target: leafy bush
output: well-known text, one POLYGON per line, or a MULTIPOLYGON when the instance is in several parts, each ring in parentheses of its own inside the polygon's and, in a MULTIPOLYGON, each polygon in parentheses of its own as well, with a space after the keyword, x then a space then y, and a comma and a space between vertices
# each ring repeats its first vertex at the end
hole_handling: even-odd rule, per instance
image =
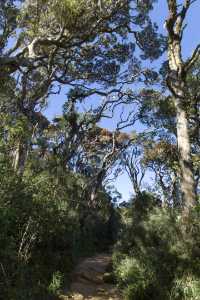
POLYGON ((95 251, 99 245, 107 243, 106 234, 107 225, 109 214, 106 215, 100 208, 98 215, 96 214, 91 218, 89 212, 85 208, 84 203, 88 199, 80 199, 81 189, 74 175, 65 173, 61 180, 53 174, 47 171, 41 171, 36 173, 29 169, 26 169, 24 177, 20 178, 16 176, 15 172, 5 164, 0 169, 0 243, 4 246, 0 248, 0 299, 42 300, 58 294, 62 287, 66 282, 63 281, 62 274, 64 275, 65 281, 69 279, 70 274, 78 257, 95 251), (81 227, 81 217, 84 213, 88 218, 83 218, 84 222, 81 227), (95 244, 97 234, 98 242, 99 243, 95 244))
POLYGON ((170 300, 199 300, 200 296, 200 278, 196 278, 192 275, 188 274, 189 275, 185 275, 181 278, 174 281, 173 286, 170 293, 170 300))
POLYGON ((61 289, 63 285, 63 276, 61 272, 58 271, 53 273, 52 280, 49 285, 48 290, 51 294, 58 295, 61 290, 61 289))
POLYGON ((125 286, 124 294, 125 298, 125 299, 129 299, 132 297, 139 300, 145 298, 143 297, 147 297, 144 299, 152 299, 148 297, 151 297, 149 288, 153 279, 153 274, 149 274, 149 270, 143 265, 133 257, 124 257, 126 258, 122 259, 115 269, 115 273, 121 287, 125 286))
POLYGON ((183 300, 188 299, 192 300, 199 299, 200 259, 200 230, 199 213, 198 208, 191 212, 190 219, 184 220, 181 215, 178 209, 167 208, 162 207, 157 201, 153 202, 152 196, 150 195, 148 204, 148 194, 139 196, 144 198, 136 199, 129 208, 125 208, 126 212, 122 211, 123 215, 129 216, 129 223, 123 221, 120 239, 115 248, 115 255, 113 256, 115 273, 119 285, 124 290, 125 298, 132 300, 144 300, 149 299, 160 300, 183 300))

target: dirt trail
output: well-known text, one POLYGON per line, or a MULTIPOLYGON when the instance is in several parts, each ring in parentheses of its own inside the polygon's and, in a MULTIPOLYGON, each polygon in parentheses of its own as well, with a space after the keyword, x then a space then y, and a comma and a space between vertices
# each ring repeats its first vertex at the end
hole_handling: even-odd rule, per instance
POLYGON ((68 299, 75 300, 122 300, 121 296, 115 285, 108 283, 104 282, 105 275, 107 268, 111 263, 111 255, 105 254, 101 254, 84 260, 77 266, 73 274, 73 282, 71 285, 71 296, 61 296, 61 299, 66 300, 68 299))

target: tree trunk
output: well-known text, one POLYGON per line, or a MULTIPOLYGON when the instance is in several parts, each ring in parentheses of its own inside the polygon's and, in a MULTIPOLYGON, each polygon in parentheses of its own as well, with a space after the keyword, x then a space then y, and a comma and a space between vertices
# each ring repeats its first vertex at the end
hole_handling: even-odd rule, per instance
POLYGON ((133 180, 132 185, 133 183, 133 190, 134 188, 136 198, 137 198, 141 195, 141 191, 139 185, 137 184, 139 183, 133 180))
POLYGON ((183 216, 187 217, 191 208, 195 205, 196 201, 195 184, 195 180, 191 152, 191 148, 189 130, 189 124, 186 111, 185 104, 188 103, 187 94, 187 75, 192 66, 197 58, 198 51, 196 50, 192 56, 186 61, 183 60, 182 55, 182 41, 184 28, 184 22, 188 11, 193 1, 189 0, 185 1, 180 7, 177 0, 167 0, 169 14, 166 23, 166 28, 168 32, 168 53, 169 69, 167 81, 167 85, 173 96, 176 110, 177 146, 178 144, 179 162, 180 170, 181 174, 180 183, 183 207, 183 216))
POLYGON ((195 183, 193 171, 193 167, 191 155, 191 147, 188 126, 188 121, 185 110, 183 108, 181 104, 181 99, 175 98, 176 113, 177 121, 177 142, 179 154, 179 163, 181 171, 181 188, 182 196, 184 207, 184 211, 187 215, 190 209, 190 208, 194 206, 196 202, 195 183))
POLYGON ((27 159, 28 150, 27 149, 27 145, 22 145, 20 141, 17 144, 16 148, 13 155, 13 167, 15 171, 19 176, 23 175, 26 161, 27 159))

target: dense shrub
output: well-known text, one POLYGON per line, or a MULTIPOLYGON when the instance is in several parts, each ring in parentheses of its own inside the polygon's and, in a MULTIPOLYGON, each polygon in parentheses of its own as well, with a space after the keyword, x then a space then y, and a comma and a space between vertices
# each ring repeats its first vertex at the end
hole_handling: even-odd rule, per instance
MULTIPOLYGON (((99 209, 98 215, 90 217, 90 211, 86 210, 85 206, 88 201, 80 198, 80 187, 77 180, 74 175, 65 173, 61 180, 47 171, 42 171, 34 174, 30 169, 26 170, 23 178, 19 178, 9 167, 9 164, 2 164, 0 179, 0 244, 4 246, 0 248, 0 299, 21 300, 29 299, 31 300, 50 299, 57 296, 59 292, 66 284, 77 258, 86 254, 92 253, 101 245, 107 244, 107 226, 109 218, 109 213, 106 214, 103 209, 99 209), (84 224, 81 224, 81 216, 84 213, 87 217, 84 224)), ((106 203, 106 194, 103 199, 106 203)))
POLYGON ((200 296, 200 278, 195 278, 195 276, 190 274, 185 275, 183 274, 182 278, 178 279, 177 279, 173 282, 173 286, 170 292, 170 300, 180 300, 178 299, 187 300, 198 300, 200 296))
POLYGON ((125 222, 123 222, 120 240, 116 246, 115 253, 113 257, 115 269, 115 274, 119 284, 124 291, 124 298, 131 300, 164 299, 169 300, 173 299, 182 300, 189 299, 194 300, 199 298, 200 270, 200 237, 199 213, 197 209, 191 213, 190 220, 184 220, 178 210, 163 207, 149 195, 149 202, 147 201, 148 195, 144 194, 137 198, 129 208, 122 208, 122 216, 126 215, 125 222), (130 220, 127 223, 127 214, 130 220))
POLYGON ((120 259, 117 265, 116 263, 117 259, 116 258, 118 257, 115 257, 115 274, 122 288, 125 287, 124 292, 125 299, 129 299, 134 296, 137 300, 144 299, 151 299, 152 294, 151 296, 149 289, 152 283, 154 275, 151 271, 151 274, 148 269, 137 260, 133 257, 131 257, 125 256, 124 259, 120 259))

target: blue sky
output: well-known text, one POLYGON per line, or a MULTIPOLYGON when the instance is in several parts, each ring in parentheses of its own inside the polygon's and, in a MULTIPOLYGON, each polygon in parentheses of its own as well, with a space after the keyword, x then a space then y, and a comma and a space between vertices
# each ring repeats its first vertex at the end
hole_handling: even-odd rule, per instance
MULTIPOLYGON (((183 45, 183 50, 184 58, 190 56, 198 43, 200 43, 200 0, 195 1, 192 6, 190 10, 186 20, 187 25, 184 36, 183 45)), ((56 115, 61 114, 62 110, 62 106, 67 97, 65 95, 67 91, 63 89, 60 95, 50 97, 49 102, 48 108, 46 110, 46 114, 50 120, 56 115)), ((157 4, 151 14, 152 20, 156 22, 159 26, 159 31, 165 34, 164 24, 167 14, 167 9, 166 0, 158 0, 157 4)), ((116 180, 115 185, 118 191, 122 194, 123 200, 128 200, 130 196, 133 192, 131 184, 129 179, 127 175, 123 174, 116 180)), ((113 122, 116 120, 105 120, 100 124, 104 127, 111 129, 114 127, 113 122)), ((146 180, 147 184, 151 184, 151 176, 152 175, 148 174, 146 180)), ((139 130, 141 129, 141 125, 137 123, 137 126, 133 128, 130 128, 130 131, 134 129, 139 130)), ((155 66, 158 65, 158 62, 155 62, 155 66)), ((179 1, 180 3, 184 1, 179 1)))

